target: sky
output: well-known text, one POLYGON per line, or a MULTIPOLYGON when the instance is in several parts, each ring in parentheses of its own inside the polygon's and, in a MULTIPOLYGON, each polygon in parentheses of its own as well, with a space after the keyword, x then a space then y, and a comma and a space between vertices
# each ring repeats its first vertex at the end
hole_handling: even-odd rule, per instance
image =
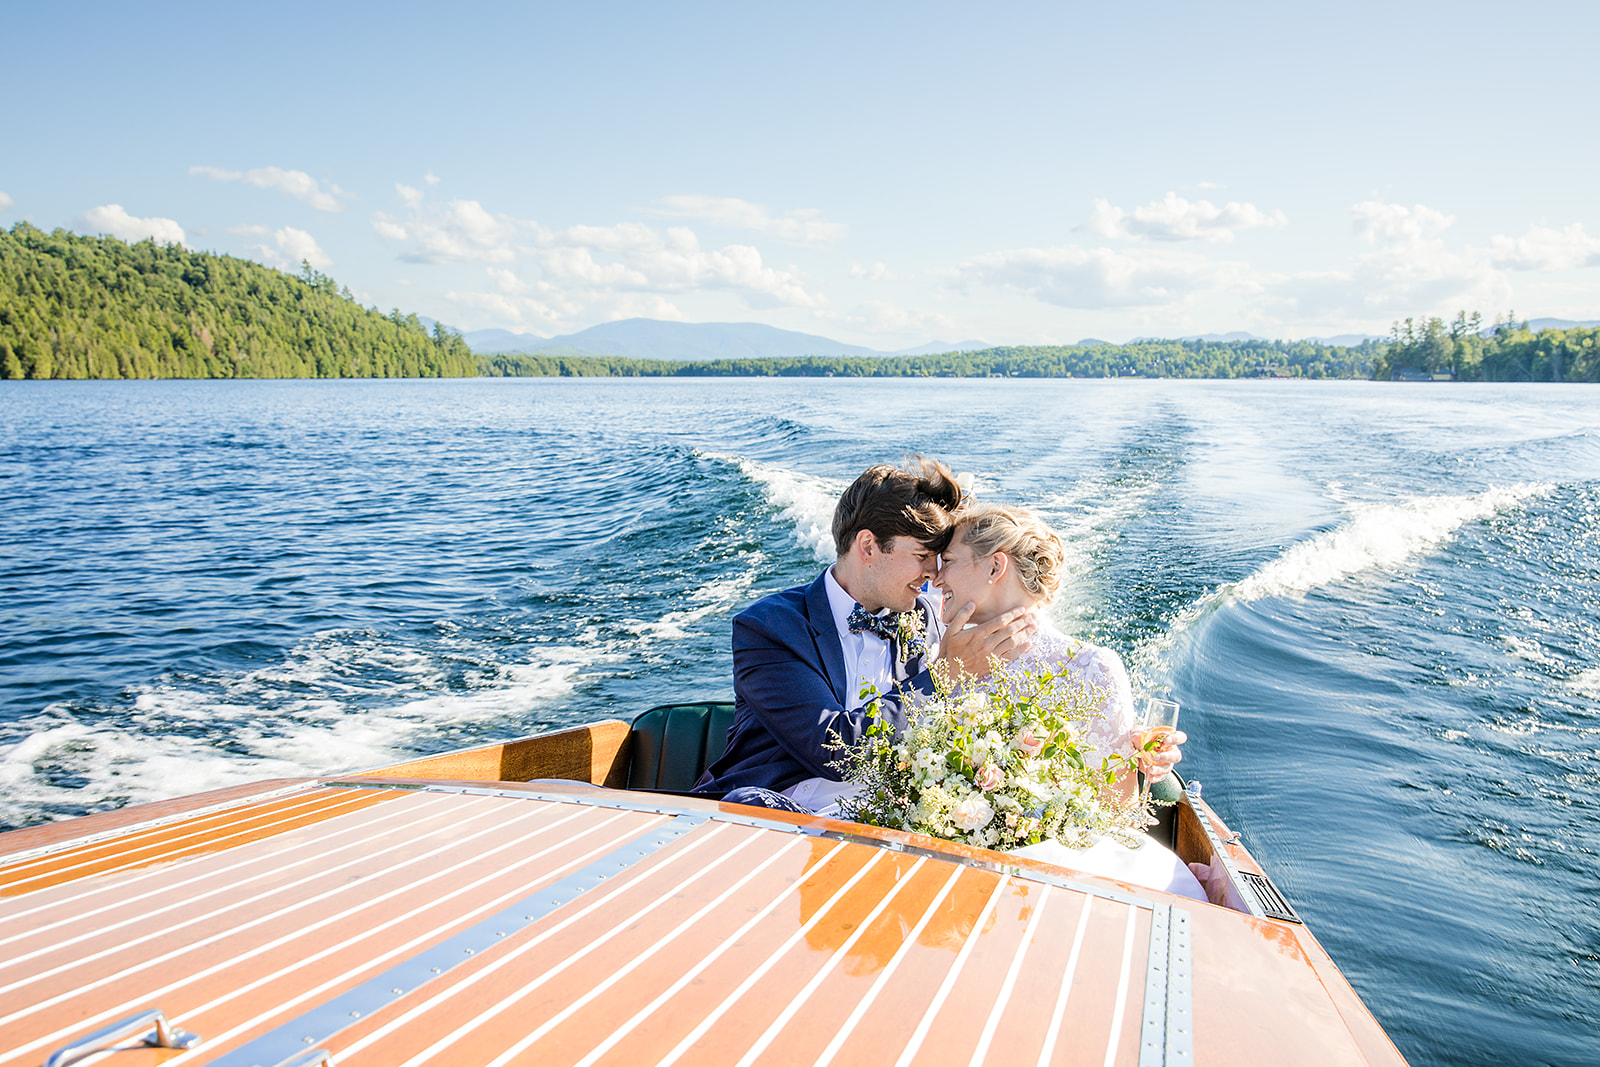
POLYGON ((452 3, 8 4, 0 79, 8 144, 0 153, 0 223, 169 241, 296 271, 307 261, 370 306, 413 312, 468 330, 499 328, 548 337, 634 316, 695 322, 759 322, 889 351, 933 341, 1052 344, 1235 331, 1282 338, 1387 332, 1395 320, 1436 314, 1600 319, 1600 3, 1472 3, 991 3, 452 3))

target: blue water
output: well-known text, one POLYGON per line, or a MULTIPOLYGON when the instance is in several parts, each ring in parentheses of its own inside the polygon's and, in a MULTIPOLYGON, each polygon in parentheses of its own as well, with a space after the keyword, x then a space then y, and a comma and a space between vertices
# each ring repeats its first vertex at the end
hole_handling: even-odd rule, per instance
POLYGON ((1380 383, 985 381, 494 380, 490 381, 0 383, 0 826, 13 827, 257 778, 349 768, 729 692, 728 619, 757 596, 811 579, 824 561, 833 496, 863 467, 918 449, 978 475, 980 495, 1039 507, 1069 537, 1073 576, 1055 610, 1062 625, 1121 650, 1140 685, 1183 701, 1188 773, 1262 860, 1413 1064, 1600 1063, 1600 804, 1600 390, 1586 386, 1398 386, 1380 383))

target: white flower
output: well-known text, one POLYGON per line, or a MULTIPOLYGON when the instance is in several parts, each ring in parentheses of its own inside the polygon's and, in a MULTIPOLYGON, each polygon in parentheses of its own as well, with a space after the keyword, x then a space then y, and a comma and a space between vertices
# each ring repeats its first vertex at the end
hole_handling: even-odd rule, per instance
POLYGON ((971 832, 987 826, 994 819, 994 811, 988 800, 981 795, 971 795, 955 807, 952 817, 955 823, 962 831, 971 832))

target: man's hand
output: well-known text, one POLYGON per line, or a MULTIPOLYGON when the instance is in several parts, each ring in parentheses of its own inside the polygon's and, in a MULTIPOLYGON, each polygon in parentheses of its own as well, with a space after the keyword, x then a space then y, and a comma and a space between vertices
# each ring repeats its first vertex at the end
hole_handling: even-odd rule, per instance
POLYGON ((1160 744, 1148 751, 1140 750, 1144 728, 1136 727, 1130 735, 1138 757, 1140 769, 1145 775, 1147 783, 1155 783, 1169 776, 1182 757, 1179 747, 1188 739, 1183 731, 1175 731, 1164 736, 1160 744))
POLYGON ((1007 662, 1013 661, 1030 647, 1037 624, 1033 611, 1027 607, 1014 609, 978 626, 966 627, 977 606, 969 602, 948 621, 943 641, 940 646, 938 662, 953 673, 964 672, 978 678, 986 677, 990 672, 990 658, 996 656, 1007 662))

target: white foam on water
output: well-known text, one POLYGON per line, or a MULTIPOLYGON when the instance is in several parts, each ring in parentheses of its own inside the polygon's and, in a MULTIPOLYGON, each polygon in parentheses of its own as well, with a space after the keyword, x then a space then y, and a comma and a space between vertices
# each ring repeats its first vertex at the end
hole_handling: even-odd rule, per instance
POLYGON ((707 617, 730 610, 747 600, 755 579, 756 570, 763 556, 759 551, 741 554, 741 571, 737 575, 711 582, 689 593, 689 601, 696 606, 668 613, 655 621, 628 620, 623 624, 644 640, 676 640, 689 636, 689 628, 707 617))
POLYGON ((1513 658, 1541 665, 1556 665, 1559 661, 1551 657, 1537 641, 1512 634, 1505 634, 1502 639, 1508 653, 1513 658))
POLYGON ((1351 521, 1294 546, 1253 575, 1227 589, 1234 600, 1249 601, 1272 596, 1300 595, 1367 571, 1396 569, 1437 547, 1467 523, 1484 519, 1520 504, 1550 488, 1545 485, 1525 484, 1493 489, 1476 495, 1423 497, 1399 503, 1356 505, 1351 521))
POLYGON ((1148 680, 1165 674, 1165 665, 1178 642, 1196 629, 1202 620, 1229 603, 1246 603, 1270 597, 1296 597, 1371 572, 1394 572, 1439 547, 1466 524, 1491 517, 1552 490, 1548 484, 1524 483, 1473 494, 1420 497, 1395 503, 1360 503, 1351 505, 1352 515, 1348 522, 1300 542, 1241 581, 1220 586, 1181 611, 1165 631, 1134 650, 1130 667, 1140 679, 1148 680))
POLYGON ((372 634, 324 633, 292 651, 284 663, 205 686, 171 682, 143 688, 113 725, 103 715, 54 706, 13 726, 28 733, 18 742, 0 749, 0 823, 27 824, 52 811, 95 810, 161 799, 271 777, 311 775, 382 765, 424 750, 427 738, 442 729, 517 717, 574 689, 584 668, 617 655, 595 647, 539 645, 536 662, 489 666, 466 674, 469 688, 447 685, 445 672, 425 654, 386 643, 372 634))
POLYGON ((819 562, 832 563, 836 558, 831 529, 832 518, 839 496, 850 483, 770 466, 740 457, 707 453, 710 457, 732 463, 747 477, 761 485, 764 496, 795 529, 796 541, 811 551, 819 562))
POLYGON ((1600 668, 1593 668, 1579 673, 1567 679, 1565 683, 1575 694, 1594 700, 1600 700, 1600 668))
POLYGON ((306 770, 293 759, 264 755, 244 737, 245 747, 257 749, 249 755, 220 754, 203 738, 131 728, 110 729, 75 720, 61 708, 53 708, 23 725, 33 730, 22 742, 0 751, 0 819, 9 824, 31 823, 51 809, 99 809, 160 799, 265 778, 299 775, 306 770), (82 785, 53 783, 38 769, 41 765, 82 781, 82 785))
POLYGON ((1069 489, 1029 506, 1043 517, 1061 537, 1066 552, 1064 584, 1050 613, 1060 621, 1088 614, 1096 593, 1086 580, 1094 569, 1095 552, 1148 510, 1150 500, 1160 488, 1156 483, 1128 486, 1113 486, 1097 476, 1081 480, 1069 489))

